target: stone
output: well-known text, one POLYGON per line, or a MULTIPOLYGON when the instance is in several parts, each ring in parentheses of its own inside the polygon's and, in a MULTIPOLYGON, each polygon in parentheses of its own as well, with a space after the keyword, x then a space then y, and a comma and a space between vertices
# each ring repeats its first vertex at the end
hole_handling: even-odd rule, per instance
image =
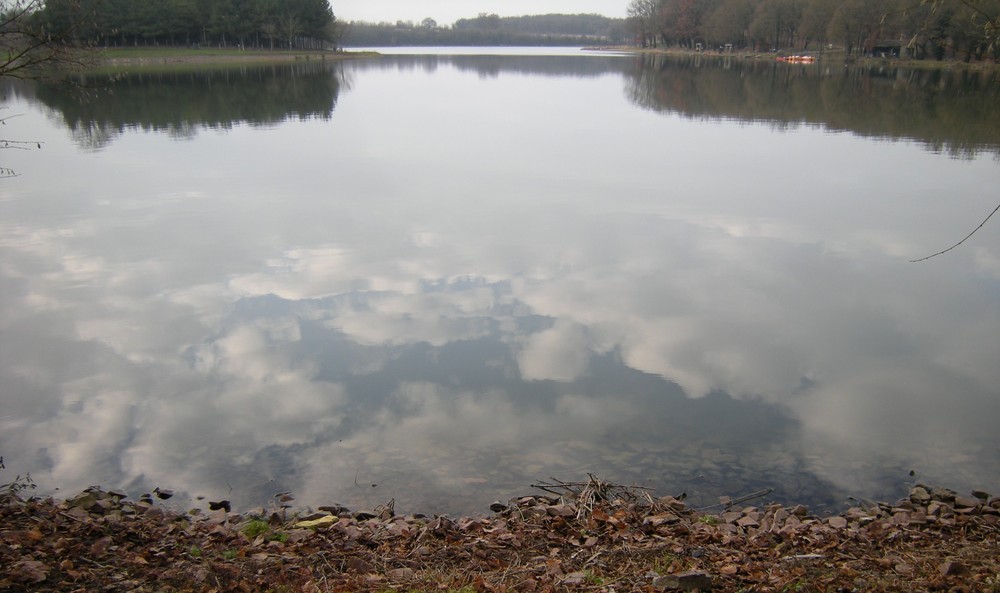
POLYGON ((699 590, 700 591, 710 591, 712 587, 712 578, 708 573, 701 571, 686 571, 669 575, 655 577, 652 584, 654 588, 663 589, 679 589, 689 591, 699 590))
POLYGON ((735 523, 744 516, 741 511, 728 511, 721 514, 720 519, 725 523, 735 523))
POLYGON ((990 499, 990 493, 980 490, 974 490, 970 492, 971 496, 972 496, 984 502, 990 499))
POLYGON ((346 561, 346 566, 349 571, 359 574, 368 574, 376 572, 374 566, 357 557, 351 557, 346 561))
POLYGON ((685 503, 675 497, 667 495, 660 498, 658 500, 660 503, 666 506, 670 509, 676 511, 683 511, 686 507, 685 503))
POLYGON ((980 500, 976 498, 971 498, 958 496, 954 500, 954 505, 956 509, 971 508, 975 508, 981 504, 980 500))
POLYGON ((394 581, 409 581, 413 579, 415 575, 415 573, 413 569, 406 567, 389 570, 386 574, 388 578, 394 581))
POLYGON ((790 509, 789 512, 793 515, 800 518, 804 517, 808 515, 808 508, 800 504, 790 509))
POLYGON ((827 523, 833 528, 838 529, 842 529, 847 527, 848 523, 847 519, 843 517, 839 516, 835 516, 827 518, 827 523))
POLYGON ((910 500, 916 504, 925 505, 931 501, 931 495, 923 486, 914 486, 910 491, 910 500))
POLYGON ((759 522, 751 516, 745 516, 736 521, 736 524, 744 528, 759 527, 759 522))
POLYGON ((318 511, 324 511, 336 516, 343 515, 350 515, 350 510, 342 505, 334 503, 336 504, 322 506, 318 507, 318 511))
POLYGON ((660 514, 648 516, 643 519, 643 525, 649 525, 655 527, 662 525, 676 523, 680 521, 680 517, 672 513, 663 513, 660 514))
POLYGON ((317 528, 331 525, 337 522, 339 518, 332 515, 326 515, 318 518, 300 521, 294 524, 295 527, 300 528, 317 528))
POLYGON ((949 489, 937 487, 933 487, 930 492, 933 500, 937 501, 950 503, 953 502, 957 494, 955 491, 949 489))
POLYGON ((495 501, 490 504, 489 508, 491 512, 499 513, 504 511, 508 509, 507 505, 499 501, 495 501))
POLYGON ((576 509, 573 505, 567 504, 550 505, 546 509, 547 514, 552 516, 567 517, 572 517, 576 515, 576 509))
POLYGON ((970 574, 970 570, 963 564, 957 561, 950 560, 943 563, 938 567, 942 575, 948 576, 952 575, 957 576, 966 576, 970 574))

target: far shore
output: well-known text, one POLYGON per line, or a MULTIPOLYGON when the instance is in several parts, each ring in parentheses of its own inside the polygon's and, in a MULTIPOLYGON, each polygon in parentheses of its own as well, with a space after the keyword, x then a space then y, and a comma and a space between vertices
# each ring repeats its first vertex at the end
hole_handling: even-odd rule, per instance
POLYGON ((260 63, 302 61, 331 61, 370 58, 379 56, 375 52, 340 50, 280 50, 221 48, 151 47, 136 47, 134 48, 110 48, 97 50, 94 56, 96 64, 107 66, 141 66, 171 64, 201 64, 260 63))
MULTIPOLYGON (((331 61, 378 58, 380 54, 371 51, 353 50, 349 48, 338 50, 304 50, 170 47, 160 46, 156 47, 127 47, 98 49, 93 56, 93 62, 101 66, 121 67, 126 66, 148 66, 174 64, 214 65, 305 61, 331 61)), ((678 56, 728 57, 743 60, 774 61, 778 56, 793 55, 808 55, 816 58, 818 63, 838 63, 848 65, 887 65, 917 68, 938 68, 949 69, 958 68, 988 70, 998 68, 998 63, 989 60, 966 62, 959 60, 945 60, 846 56, 842 50, 815 50, 796 52, 788 49, 777 52, 756 52, 735 50, 727 53, 714 50, 698 51, 672 47, 668 48, 643 48, 632 46, 592 46, 582 50, 594 52, 624 52, 638 54, 678 56)))
POLYGON ((948 69, 955 68, 978 69, 997 69, 999 64, 991 60, 965 62, 961 60, 949 59, 942 60, 881 57, 847 56, 843 49, 823 50, 798 50, 786 49, 775 52, 756 52, 745 50, 734 50, 730 52, 721 52, 713 49, 700 51, 674 47, 645 48, 632 46, 596 46, 587 47, 583 50, 594 51, 625 52, 639 54, 679 56, 727 57, 744 60, 775 61, 778 56, 798 55, 815 57, 818 62, 830 63, 837 62, 846 65, 884 65, 903 66, 911 68, 948 69))

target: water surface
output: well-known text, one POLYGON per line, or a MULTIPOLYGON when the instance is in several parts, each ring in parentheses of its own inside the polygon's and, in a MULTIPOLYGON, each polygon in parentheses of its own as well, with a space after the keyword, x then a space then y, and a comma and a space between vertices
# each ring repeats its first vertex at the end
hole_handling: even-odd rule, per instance
POLYGON ((894 498, 913 480, 1000 491, 1000 370, 1000 241, 992 221, 958 249, 920 264, 907 262, 951 246, 979 224, 1000 200, 1000 87, 994 74, 746 63, 717 58, 683 61, 578 52, 493 52, 398 56, 339 64, 317 63, 132 74, 81 97, 53 87, 7 86, 7 136, 43 141, 43 149, 2 153, 19 177, 0 181, 0 446, 8 478, 28 470, 46 491, 100 484, 138 493, 156 486, 252 507, 287 489, 305 506, 339 502, 358 509, 395 498, 399 511, 481 513, 492 500, 526 492, 535 479, 600 477, 689 495, 696 506, 770 487, 774 499, 833 509, 848 497, 894 498))

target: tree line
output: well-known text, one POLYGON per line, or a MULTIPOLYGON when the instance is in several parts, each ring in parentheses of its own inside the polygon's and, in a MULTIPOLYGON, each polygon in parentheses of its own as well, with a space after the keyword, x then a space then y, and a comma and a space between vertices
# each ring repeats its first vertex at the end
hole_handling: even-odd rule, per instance
POLYGON ((44 6, 33 15, 38 25, 53 35, 69 41, 104 46, 203 45, 230 47, 316 49, 326 47, 336 42, 336 20, 328 0, 45 0, 44 6))
POLYGON ((871 64, 833 70, 806 67, 790 68, 774 61, 730 59, 726 56, 708 55, 669 56, 646 54, 638 56, 627 74, 626 93, 635 104, 643 108, 699 120, 735 120, 745 122, 770 122, 777 128, 813 125, 866 137, 915 140, 929 150, 960 158, 973 158, 983 153, 1000 156, 1000 87, 997 73, 989 70, 918 68, 871 64))
POLYGON ((851 54, 897 53, 916 58, 937 58, 953 57, 964 60, 997 59, 1000 55, 1000 0, 794 0, 629 0, 627 25, 636 43, 643 46, 673 46, 709 49, 728 48, 761 51, 797 50, 806 51, 835 44, 851 54))
POLYGON ((483 13, 474 18, 459 19, 451 27, 441 26, 431 17, 419 22, 405 21, 372 23, 354 20, 344 30, 343 44, 351 46, 451 46, 534 45, 538 46, 614 44, 626 42, 627 38, 624 19, 616 19, 594 14, 555 14, 507 17, 483 13))

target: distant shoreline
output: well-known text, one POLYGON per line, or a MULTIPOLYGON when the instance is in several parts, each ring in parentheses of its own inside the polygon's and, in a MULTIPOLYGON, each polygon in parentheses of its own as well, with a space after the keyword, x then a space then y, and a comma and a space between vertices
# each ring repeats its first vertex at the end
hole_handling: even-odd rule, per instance
POLYGON ((797 55, 813 56, 819 62, 840 62, 846 65, 876 65, 881 64, 916 68, 943 69, 959 68, 988 70, 998 68, 998 64, 990 61, 968 62, 957 60, 919 60, 907 58, 890 58, 845 56, 843 50, 806 51, 798 52, 790 50, 783 50, 779 52, 766 52, 734 51, 730 53, 719 52, 714 50, 699 51, 676 48, 643 48, 631 46, 594 46, 582 48, 587 51, 626 52, 640 54, 680 56, 727 57, 744 60, 753 60, 774 61, 778 56, 797 55))
MULTIPOLYGON (((257 49, 165 47, 117 48, 102 49, 95 53, 95 64, 103 66, 142 66, 176 64, 219 65, 237 63, 263 63, 305 61, 334 61, 375 58, 381 56, 377 52, 344 50, 263 50, 257 49)), ((989 61, 967 62, 952 60, 916 60, 903 58, 849 57, 837 50, 799 52, 795 55, 815 56, 817 63, 841 63, 845 65, 888 65, 914 68, 991 70, 998 68, 998 64, 989 61)), ((795 52, 761 52, 735 51, 731 53, 722 53, 715 51, 700 52, 676 48, 642 48, 631 46, 592 46, 581 48, 589 52, 617 52, 638 54, 693 57, 702 56, 707 58, 728 57, 743 60, 773 61, 778 55, 788 55, 795 52)))
POLYGON ((152 48, 119 48, 101 49, 93 55, 96 63, 103 66, 140 66, 170 64, 197 64, 262 63, 300 61, 334 61, 377 57, 378 53, 359 51, 300 50, 243 50, 232 48, 213 48, 209 49, 168 47, 154 47, 152 48))

